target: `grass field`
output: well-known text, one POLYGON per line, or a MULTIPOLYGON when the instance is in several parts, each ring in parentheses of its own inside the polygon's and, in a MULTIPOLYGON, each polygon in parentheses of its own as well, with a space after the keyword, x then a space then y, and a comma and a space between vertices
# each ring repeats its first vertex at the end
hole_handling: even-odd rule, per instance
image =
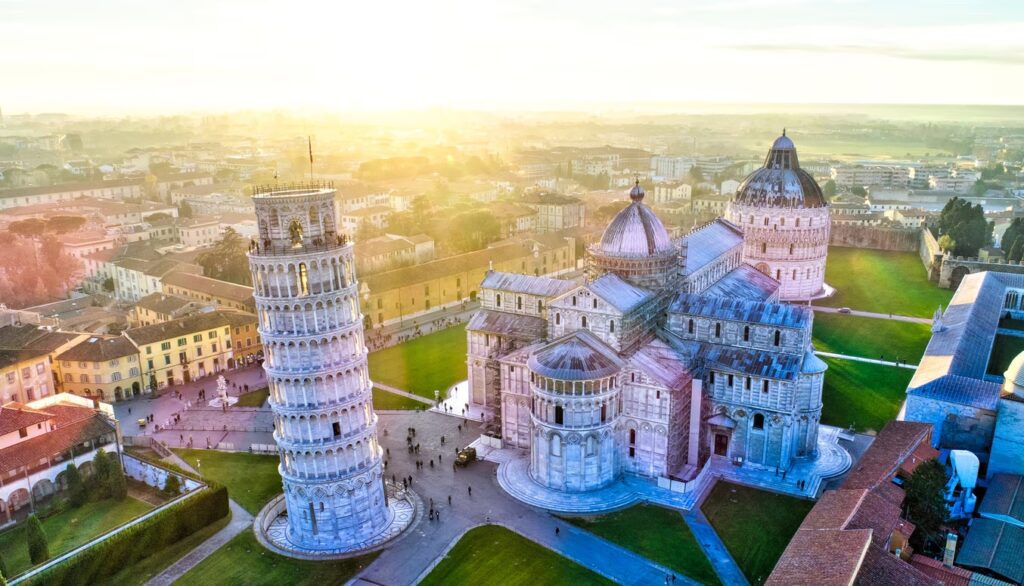
POLYGON ((562 584, 613 584, 601 576, 558 554, 503 527, 492 525, 485 525, 469 530, 448 554, 420 584, 424 586, 436 585, 511 586, 532 586, 562 584))
POLYGON ((888 360, 898 358, 912 364, 918 363, 931 336, 930 326, 923 324, 817 312, 814 317, 813 342, 817 350, 869 358, 878 358, 883 354, 888 360))
POLYGON ((376 388, 373 388, 373 405, 376 410, 410 410, 429 409, 431 405, 400 395, 376 388))
POLYGON ((158 550, 134 564, 126 567, 105 582, 113 586, 142 586, 204 541, 228 524, 231 518, 230 514, 168 547, 158 550))
POLYGON ((174 449, 176 453, 203 476, 226 486, 230 497, 249 512, 255 515, 272 498, 282 492, 281 479, 277 469, 279 461, 276 455, 256 455, 244 453, 229 453, 210 450, 188 449, 174 449))
POLYGON ((566 520, 599 536, 704 584, 716 585, 720 582, 711 565, 679 512, 651 505, 638 505, 625 510, 593 518, 570 518, 566 520))
POLYGON ((705 501, 701 508, 746 577, 753 584, 763 584, 791 538, 814 503, 794 498, 727 483, 719 481, 705 501))
POLYGON ((430 399, 434 399, 434 390, 440 390, 442 394, 452 385, 467 378, 466 361, 467 348, 465 326, 456 326, 436 333, 424 336, 390 348, 371 353, 368 358, 371 379, 430 399))
POLYGON ((938 288, 936 284, 928 281, 926 272, 917 254, 912 252, 894 252, 838 247, 829 247, 825 282, 838 290, 834 296, 815 302, 820 305, 843 307, 866 311, 923 317, 931 317, 939 305, 946 306, 952 296, 952 291, 938 288))
POLYGON ((830 367, 825 374, 823 394, 822 423, 843 428, 851 427, 860 432, 878 431, 889 421, 895 418, 904 399, 906 388, 914 372, 909 369, 838 359, 822 358, 830 367))
MULTIPOLYGON (((88 502, 80 507, 64 511, 41 520, 43 528, 47 536, 51 557, 55 557, 147 512, 154 507, 136 499, 127 497, 121 501, 105 500, 88 502)), ((27 542, 23 523, 0 534, 0 554, 6 563, 12 577, 30 569, 32 565, 28 553, 27 542)))
POLYGON ((1024 352, 1024 338, 1002 334, 997 334, 994 342, 992 351, 987 369, 987 373, 1001 376, 1005 373, 1013 359, 1022 352, 1024 352))
POLYGON ((236 406, 243 407, 262 407, 266 401, 269 395, 269 389, 265 387, 241 395, 236 406))
POLYGON ((345 560, 315 561, 300 560, 282 556, 269 551, 258 543, 252 531, 247 530, 238 535, 180 578, 175 584, 186 586, 206 586, 212 584, 255 585, 285 584, 298 586, 303 585, 343 584, 376 558, 376 553, 345 560))

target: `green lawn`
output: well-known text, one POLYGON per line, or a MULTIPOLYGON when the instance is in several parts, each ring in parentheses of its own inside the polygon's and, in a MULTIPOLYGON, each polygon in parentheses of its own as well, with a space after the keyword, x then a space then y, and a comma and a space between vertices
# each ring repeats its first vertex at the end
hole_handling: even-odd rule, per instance
POLYGON ((843 428, 851 427, 860 432, 878 431, 889 421, 895 418, 905 397, 906 388, 914 372, 910 369, 838 359, 822 358, 830 367, 825 374, 823 394, 822 423, 843 428))
POLYGON ((181 586, 205 586, 213 584, 250 585, 276 585, 285 584, 293 586, 331 584, 343 584, 376 558, 377 553, 344 560, 318 561, 301 560, 285 557, 269 551, 259 544, 251 530, 246 530, 220 548, 173 584, 181 586))
POLYGON ((373 405, 376 410, 424 410, 429 409, 431 405, 400 395, 376 388, 373 388, 373 405))
MULTIPOLYGON (((106 500, 88 502, 81 507, 67 510, 41 520, 48 539, 50 555, 53 557, 79 546, 93 538, 106 532, 143 514, 154 507, 130 496, 120 501, 106 500)), ((22 573, 32 567, 28 553, 23 523, 0 533, 0 555, 5 561, 12 576, 22 573)))
POLYGON ((465 326, 450 327, 440 332, 421 337, 399 345, 369 354, 370 376, 372 380, 428 398, 433 399, 435 390, 439 390, 443 395, 450 386, 467 378, 466 361, 467 348, 465 326))
POLYGON ((266 401, 269 395, 269 389, 265 387, 239 396, 239 400, 236 406, 243 407, 262 407, 266 401))
POLYGON ((721 583, 711 565, 679 512, 652 505, 638 505, 625 510, 597 517, 585 518, 570 518, 566 520, 597 535, 702 583, 716 585, 721 583))
POLYGON ((283 490, 278 468, 279 458, 275 455, 257 455, 245 453, 233 453, 194 449, 173 449, 177 454, 204 477, 215 481, 227 487, 229 497, 255 516, 266 503, 283 490))
POLYGON ((503 527, 492 525, 485 525, 469 530, 420 584, 424 586, 436 585, 511 586, 519 585, 530 586, 565 584, 613 584, 608 580, 586 568, 546 548, 503 527))
POLYGON ((159 550, 131 565, 126 567, 109 579, 106 583, 112 586, 142 586, 155 576, 159 574, 229 523, 231 518, 230 514, 172 545, 159 550))
POLYGON ((928 281, 926 271, 918 255, 913 252, 893 252, 841 247, 829 247, 825 281, 838 291, 831 297, 815 302, 816 304, 837 307, 848 307, 859 310, 930 318, 939 305, 946 306, 952 296, 953 291, 938 288, 936 284, 928 281))
POLYGON ((1011 361, 1024 350, 1024 338, 1020 337, 1001 334, 997 334, 995 338, 987 370, 988 374, 1003 375, 1009 367, 1011 361))
POLYGON ((817 350, 876 359, 883 355, 890 360, 897 357, 915 365, 920 359, 931 336, 930 327, 925 324, 816 312, 814 316, 813 342, 817 350))
POLYGON ((719 481, 707 498, 701 508, 742 571, 752 584, 760 584, 765 581, 793 535, 806 515, 813 506, 813 502, 767 492, 719 481))

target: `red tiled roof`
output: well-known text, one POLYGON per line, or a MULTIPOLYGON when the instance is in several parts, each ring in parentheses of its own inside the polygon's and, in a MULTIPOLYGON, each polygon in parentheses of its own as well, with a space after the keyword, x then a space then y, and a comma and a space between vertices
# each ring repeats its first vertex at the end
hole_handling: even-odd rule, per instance
POLYGON ((919 554, 914 554, 910 560, 910 564, 923 573, 934 579, 939 580, 946 586, 969 586, 973 573, 965 569, 957 567, 947 567, 937 560, 923 556, 919 554))
POLYGON ((870 544, 871 532, 867 530, 848 531, 844 530, 802 530, 795 534, 765 584, 767 586, 849 586, 857 575, 870 544))
POLYGON ((34 467, 40 464, 40 460, 66 452, 76 445, 116 431, 114 425, 102 414, 90 408, 67 404, 58 404, 47 407, 47 410, 55 416, 56 429, 39 436, 20 442, 0 451, 0 474, 5 475, 11 471, 24 467, 34 467))
POLYGON ((920 445, 929 439, 931 424, 902 421, 891 421, 883 428, 870 447, 856 464, 842 485, 846 489, 863 488, 870 489, 890 479, 907 459, 911 457, 920 445))
POLYGON ((854 584, 861 586, 895 585, 904 586, 942 586, 941 582, 922 572, 909 563, 890 553, 878 545, 872 544, 869 548, 854 584))
POLYGON ((0 407, 0 435, 4 435, 35 424, 43 422, 54 417, 53 414, 30 408, 23 404, 15 402, 10 402, 0 407))

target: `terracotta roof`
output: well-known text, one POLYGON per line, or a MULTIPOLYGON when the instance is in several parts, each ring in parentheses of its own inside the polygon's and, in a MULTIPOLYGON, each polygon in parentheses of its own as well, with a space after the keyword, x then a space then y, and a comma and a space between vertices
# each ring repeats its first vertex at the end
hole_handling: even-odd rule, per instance
POLYGON ((76 338, 78 334, 51 332, 30 324, 24 325, 11 325, 0 327, 0 369, 21 361, 48 354, 56 350, 64 344, 76 338))
POLYGON ((47 407, 48 412, 52 412, 55 416, 56 429, 39 436, 20 442, 0 451, 0 474, 5 474, 25 466, 33 467, 39 464, 40 459, 66 452, 73 446, 106 434, 114 433, 115 427, 104 415, 92 409, 69 404, 58 404, 47 407))
POLYGON ((117 358, 138 354, 138 349, 130 340, 122 336, 106 337, 94 336, 86 339, 57 356, 57 360, 78 361, 103 362, 117 358))
POLYGON ((180 272, 174 272, 163 277, 162 282, 166 285, 175 286, 207 294, 216 297, 221 297, 245 303, 253 303, 253 291, 251 287, 236 284, 195 274, 180 272))
POLYGON ((941 586, 941 582, 925 574, 909 563, 890 553, 878 545, 872 544, 868 549, 863 563, 854 583, 859 586, 893 585, 906 586, 941 586))
POLYGON ((30 408, 23 404, 16 402, 10 402, 0 407, 0 436, 45 421, 54 417, 53 414, 43 411, 30 408))
POLYGON ((169 321, 126 330, 125 334, 128 338, 140 347, 151 343, 190 335, 199 332, 229 325, 230 323, 222 312, 208 312, 185 317, 169 321))
POLYGON ((891 479, 907 459, 912 456, 921 443, 927 443, 932 425, 924 423, 903 421, 891 421, 883 428, 870 447, 855 465, 842 485, 844 489, 865 488, 870 489, 891 479))
POLYGON ((765 584, 767 586, 848 586, 852 584, 862 565, 871 541, 871 532, 867 530, 847 531, 846 530, 799 530, 790 542, 765 584))
POLYGON ((170 314, 181 309, 186 307, 195 301, 183 297, 161 293, 154 293, 141 298, 136 304, 136 306, 147 310, 162 314, 170 314))
POLYGON ((969 586, 973 573, 965 569, 957 567, 947 567, 940 561, 917 554, 913 554, 909 561, 916 569, 932 578, 940 581, 946 586, 969 586))
POLYGON ((0 199, 4 198, 39 195, 43 194, 58 193, 96 189, 119 187, 133 185, 142 185, 144 180, 136 178, 124 179, 104 181, 96 181, 60 184, 47 186, 16 188, 0 190, 0 199))

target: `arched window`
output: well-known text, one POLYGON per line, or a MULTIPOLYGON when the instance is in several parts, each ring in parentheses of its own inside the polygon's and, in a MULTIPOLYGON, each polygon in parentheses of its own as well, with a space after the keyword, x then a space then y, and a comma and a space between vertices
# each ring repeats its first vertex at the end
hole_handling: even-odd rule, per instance
POLYGON ((73 376, 70 374, 65 374, 64 377, 64 382, 69 383, 73 382, 73 376))
POLYGON ((609 329, 610 333, 615 333, 615 324, 614 320, 610 320, 609 323, 609 329))
POLYGON ((744 326, 743 337, 743 341, 749 341, 750 335, 750 330, 749 326, 744 326))
POLYGON ((766 393, 769 392, 769 380, 765 379, 762 382, 762 392, 766 393))
POLYGON ((543 309, 543 302, 542 300, 538 300, 537 305, 537 311, 538 313, 542 313, 543 309))
POLYGON ((751 224, 751 226, 754 222, 754 216, 751 214, 749 217, 749 224, 751 224))
POLYGON ((553 435, 551 441, 551 456, 561 456, 561 438, 557 435, 553 435))
POLYGON ((745 390, 751 390, 752 381, 751 377, 746 377, 745 380, 744 387, 745 385, 745 390))
POLYGON ((767 249, 767 245, 766 243, 762 243, 761 246, 761 253, 766 253, 767 249))
POLYGON ((555 316, 555 323, 556 325, 560 325, 561 320, 560 317, 560 313, 556 313, 555 316))
POLYGON ((586 328, 588 327, 587 322, 587 317, 585 316, 581 316, 581 326, 582 328, 586 328))
POLYGON ((785 217, 781 217, 783 218, 780 218, 780 225, 785 226, 785 217))
POLYGON ((517 306, 517 310, 522 310, 522 298, 521 296, 517 296, 516 300, 517 306))
POLYGON ((301 295, 309 295, 308 271, 305 263, 299 263, 299 286, 301 295))
POLYGON ((693 335, 695 327, 694 321, 691 317, 688 322, 688 333, 693 335))
POLYGON ((798 216, 795 221, 795 226, 798 227, 800 226, 800 219, 798 216))
POLYGON ((496 294, 496 307, 501 307, 501 294, 496 294))
POLYGON ((766 216, 764 219, 764 225, 767 226, 769 225, 769 218, 766 216))
POLYGON ((319 228, 319 216, 314 206, 309 209, 309 223, 311 234, 314 230, 314 228, 319 228))
POLYGON ((774 334, 774 345, 778 347, 781 343, 781 332, 780 330, 776 330, 774 334))
POLYGON ((713 385, 715 382, 715 371, 710 371, 709 376, 709 384, 713 385))
POLYGON ((776 280, 781 282, 781 269, 777 269, 776 274, 776 280))
POLYGON ((715 327, 715 337, 721 337, 721 324, 716 322, 715 327))
POLYGON ((607 403, 603 403, 601 407, 601 421, 602 423, 606 421, 607 417, 607 403))
POLYGON ((794 254, 795 245, 794 244, 790 244, 789 249, 789 254, 792 255, 794 254))
POLYGON ((760 413, 756 413, 753 418, 753 429, 764 429, 764 415, 760 413))
POLYGON ((571 297, 571 303, 574 308, 577 304, 577 299, 575 295, 571 297))
POLYGON ((796 280, 797 276, 797 272, 796 269, 793 269, 792 272, 792 280, 796 280))
POLYGON ((555 424, 563 424, 564 420, 564 409, 561 405, 555 406, 555 424))
POLYGON ((597 309, 598 307, 598 301, 595 297, 592 301, 592 305, 593 309, 597 309))

